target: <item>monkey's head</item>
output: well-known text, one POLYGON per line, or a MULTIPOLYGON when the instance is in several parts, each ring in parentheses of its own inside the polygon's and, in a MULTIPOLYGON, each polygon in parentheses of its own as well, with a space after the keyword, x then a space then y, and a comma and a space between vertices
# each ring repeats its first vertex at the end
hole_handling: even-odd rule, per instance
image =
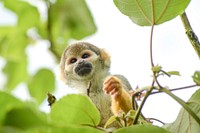
POLYGON ((80 42, 76 43, 69 45, 63 53, 63 54, 61 58, 60 66, 61 74, 61 79, 66 83, 69 85, 73 84, 74 82, 77 83, 81 81, 82 82, 86 82, 90 81, 94 78, 97 77, 103 73, 108 72, 110 65, 110 58, 106 51, 95 46, 89 43, 83 42, 80 42))

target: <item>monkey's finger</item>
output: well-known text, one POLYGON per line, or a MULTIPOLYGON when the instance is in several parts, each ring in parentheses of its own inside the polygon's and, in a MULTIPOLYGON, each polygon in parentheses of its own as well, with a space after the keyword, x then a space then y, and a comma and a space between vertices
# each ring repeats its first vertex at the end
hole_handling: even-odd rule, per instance
POLYGON ((119 92, 119 88, 115 88, 111 91, 110 92, 110 93, 108 94, 113 95, 119 92))
POLYGON ((108 84, 104 86, 104 91, 109 92, 114 88, 118 87, 117 86, 117 83, 111 83, 113 84, 108 84))
POLYGON ((113 84, 109 84, 105 89, 104 87, 104 91, 108 94, 110 94, 111 91, 116 88, 119 89, 121 88, 119 87, 121 87, 119 83, 111 83, 113 84))
POLYGON ((115 82, 119 82, 119 81, 116 77, 112 76, 111 76, 107 78, 106 79, 104 83, 105 84, 109 84, 115 82))
POLYGON ((115 88, 117 87, 115 85, 111 85, 113 86, 110 86, 104 89, 104 91, 106 94, 110 94, 111 91, 115 88))
POLYGON ((113 84, 119 84, 119 82, 115 81, 110 81, 108 82, 103 84, 105 89, 106 88, 107 88, 113 84))
POLYGON ((110 80, 103 85, 107 86, 111 86, 113 84, 120 84, 120 82, 115 80, 110 80))

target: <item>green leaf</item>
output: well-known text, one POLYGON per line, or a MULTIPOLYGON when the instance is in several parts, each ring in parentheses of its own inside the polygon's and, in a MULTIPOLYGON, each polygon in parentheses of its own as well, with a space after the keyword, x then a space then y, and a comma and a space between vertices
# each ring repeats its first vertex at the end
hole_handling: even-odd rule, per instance
POLYGON ((167 74, 173 76, 171 75, 179 76, 180 76, 180 75, 179 71, 168 71, 167 74))
MULTIPOLYGON (((130 110, 126 115, 125 117, 127 118, 131 118, 133 121, 135 118, 136 110, 130 110)), ((138 124, 139 122, 141 124, 142 122, 142 124, 147 123, 148 123, 148 121, 144 119, 145 118, 140 115, 138 120, 138 124)))
POLYGON ((148 26, 160 24, 170 20, 183 13, 190 1, 191 0, 114 0, 114 2, 118 9, 125 15, 129 16, 130 19, 135 23, 142 26, 148 26))
POLYGON ((57 34, 61 35, 61 37, 64 35, 68 36, 69 35, 73 38, 78 39, 82 39, 82 38, 92 34, 96 31, 96 27, 94 23, 93 19, 86 4, 84 0, 72 0, 74 1, 68 0, 57 0, 57 2, 51 6, 50 10, 50 14, 52 23, 52 26, 57 26, 52 30, 54 30, 58 29, 57 34), (60 34, 59 32, 60 30, 60 34))
POLYGON ((104 126, 104 128, 106 128, 110 125, 116 121, 118 121, 119 117, 114 115, 110 117, 107 121, 104 126))
POLYGON ((58 101, 53 104, 50 115, 51 116, 51 120, 57 125, 63 126, 70 125, 86 125, 97 126, 100 122, 100 114, 98 110, 93 103, 87 96, 71 94, 64 97, 58 101))
POLYGON ((135 125, 128 127, 119 129, 114 132, 115 133, 170 133, 170 132, 163 128, 156 126, 145 124, 141 125, 135 125))
POLYGON ((28 85, 28 86, 31 96, 34 96, 32 97, 36 98, 37 102, 40 103, 47 97, 47 93, 50 92, 54 91, 55 89, 55 77, 51 70, 47 69, 41 69, 29 80, 28 85))
POLYGON ((26 81, 28 76, 27 67, 27 61, 25 57, 24 58, 20 58, 22 59, 16 62, 8 61, 6 65, 3 70, 3 71, 7 77, 7 81, 6 86, 5 88, 9 91, 10 91, 16 87, 16 85, 17 85, 21 82, 26 81))
POLYGON ((200 71, 195 71, 194 75, 192 77, 194 82, 198 85, 200 85, 200 71))
POLYGON ((0 132, 3 133, 106 133, 102 131, 91 127, 81 126, 73 126, 57 127, 51 126, 47 127, 43 126, 31 128, 24 130, 23 131, 18 128, 10 127, 6 126, 4 127, 0 127, 0 132))
POLYGON ((152 66, 152 71, 158 73, 161 71, 162 67, 158 65, 157 65, 153 67, 152 66))
POLYGON ((196 113, 189 107, 187 103, 186 103, 181 99, 175 95, 170 91, 168 90, 170 89, 164 88, 160 88, 160 91, 165 92, 167 94, 176 101, 190 114, 193 119, 194 117, 194 119, 200 126, 200 117, 198 117, 196 113))
POLYGON ((32 27, 35 27, 39 25, 40 21, 40 15, 37 9, 37 8, 25 1, 17 0, 5 0, 4 3, 5 7, 13 11, 17 14, 18 18, 18 26, 21 28, 19 29, 24 31, 32 27))
POLYGON ((5 117, 6 113, 14 108, 19 107, 23 107, 25 104, 16 98, 9 94, 5 92, 1 91, 0 92, 0 125, 2 125, 2 123, 5 117))
POLYGON ((0 126, 0 133, 22 133, 22 130, 19 129, 15 127, 2 126, 1 128, 0 126))
POLYGON ((50 6, 49 11, 49 29, 48 29, 51 35, 52 39, 52 43, 54 51, 55 51, 60 55, 62 54, 63 50, 66 46, 66 42, 73 38, 74 39, 81 39, 87 36, 91 35, 96 32, 96 27, 94 23, 94 21, 90 12, 84 0, 57 0, 55 3, 50 6))
POLYGON ((1 42, 0 49, 0 54, 8 60, 13 61, 19 61, 26 56, 25 53, 25 49, 28 43, 28 39, 27 38, 22 32, 17 30, 17 29, 13 27, 7 28, 3 27, 5 28, 0 28, 0 32, 2 32, 3 33, 0 38, 0 44, 1 42), (16 35, 17 33, 17 37, 16 35))
POLYGON ((6 119, 5 117, 3 125, 6 126, 10 126, 17 127, 21 129, 25 129, 39 127, 46 125, 47 125, 46 121, 46 117, 45 114, 35 110, 29 109, 31 108, 24 107, 22 108, 17 108, 10 110, 6 115, 6 119))
POLYGON ((91 127, 77 126, 68 126, 66 127, 58 127, 60 128, 56 127, 58 128, 55 127, 51 128, 52 133, 106 133, 104 132, 99 130, 91 127))
MULTIPOLYGON (((200 129, 200 125, 193 119, 189 113, 188 115, 188 112, 182 108, 179 113, 178 117, 177 118, 173 123, 165 125, 164 127, 171 131, 171 132, 182 133, 199 133, 200 129)), ((196 91, 188 101, 187 103, 189 107, 193 110, 196 115, 200 118, 200 89, 196 91)))
POLYGON ((1 126, 0 129, 0 133, 22 133, 22 130, 15 127, 5 126, 1 126))
POLYGON ((40 15, 36 7, 35 7, 31 5, 27 2, 19 0, 6 0, 2 2, 4 2, 4 6, 9 10, 13 11, 17 16, 17 23, 15 26, 5 27, 0 27, 0 33, 2 33, 0 39, 1 46, 0 47, 0 54, 5 57, 5 58, 13 61, 20 60, 21 60, 22 57, 25 56, 25 49, 28 43, 28 41, 27 30, 33 27, 38 27, 40 24, 40 15))

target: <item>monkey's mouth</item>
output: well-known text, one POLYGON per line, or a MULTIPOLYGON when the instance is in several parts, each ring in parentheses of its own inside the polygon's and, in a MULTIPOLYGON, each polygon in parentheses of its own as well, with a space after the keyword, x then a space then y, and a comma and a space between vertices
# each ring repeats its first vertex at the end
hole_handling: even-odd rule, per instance
POLYGON ((90 74, 90 73, 92 70, 92 65, 89 63, 84 63, 79 65, 75 68, 75 72, 80 76, 85 76, 89 74, 90 74))

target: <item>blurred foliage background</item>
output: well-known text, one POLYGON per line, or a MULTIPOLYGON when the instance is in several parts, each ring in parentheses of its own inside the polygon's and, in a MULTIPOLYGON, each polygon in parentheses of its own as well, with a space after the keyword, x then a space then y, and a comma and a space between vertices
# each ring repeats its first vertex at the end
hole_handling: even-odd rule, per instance
MULTIPOLYGON (((16 23, 11 25, 0 25, 0 56, 6 61, 6 65, 2 68, 1 72, 7 77, 6 82, 1 89, 7 92, 11 92, 13 90, 21 83, 25 83, 30 94, 37 101, 38 105, 47 97, 47 92, 53 92, 55 89, 55 76, 52 70, 46 68, 42 68, 38 70, 35 74, 32 74, 28 71, 29 61, 27 57, 27 52, 26 50, 28 46, 37 44, 40 42, 45 41, 44 45, 48 45, 49 51, 56 57, 51 59, 59 63, 59 59, 63 51, 71 40, 79 40, 96 32, 96 27, 92 16, 85 1, 83 0, 37 0, 0 0, 0 2, 4 7, 15 15, 16 15, 16 23), (44 13, 46 14, 42 14, 40 10, 41 6, 44 13)), ((40 59, 38 57, 38 62, 40 59)))
MULTIPOLYGON (((74 95, 73 97, 69 96, 66 96, 54 104, 57 106, 53 106, 50 114, 39 111, 38 106, 45 100, 47 100, 47 92, 53 93, 56 89, 56 84, 54 70, 44 67, 39 68, 35 73, 29 71, 30 63, 28 56, 27 57, 31 45, 47 45, 49 51, 52 55, 51 59, 58 63, 62 53, 69 43, 74 40, 80 40, 95 33, 97 29, 94 22, 92 15, 85 1, 83 0, 0 0, 0 4, 8 11, 14 15, 16 19, 16 23, 12 24, 6 24, 0 25, 0 58, 6 62, 2 69, 0 67, 1 74, 0 76, 4 75, 6 78, 5 82, 0 89, 0 132, 4 133, 16 133, 21 132, 26 133, 45 132, 80 132, 84 131, 88 133, 91 132, 104 132, 91 127, 96 127, 100 121, 99 112, 87 97, 74 95), (30 101, 21 101, 11 94, 21 83, 25 84, 25 87, 32 98, 34 102, 30 101), (80 127, 80 125, 89 124, 90 126, 80 127), (87 114, 93 114, 92 117, 87 114), (69 124, 74 124, 73 127, 69 124), (70 108, 66 108, 67 105, 70 108)), ((160 16, 150 23, 145 22, 146 17, 143 18, 142 22, 139 22, 137 17, 133 17, 132 13, 138 16, 140 9, 136 10, 133 3, 127 3, 122 0, 113 0, 118 9, 124 14, 130 17, 133 22, 136 22, 140 25, 150 25, 154 22, 158 24, 165 22, 180 14, 180 10, 184 11, 190 1, 190 0, 183 2, 181 0, 171 1, 173 6, 173 1, 178 6, 183 7, 169 10, 167 11, 173 16, 165 15, 164 12, 161 13, 164 17, 159 18, 160 16), (177 1, 184 5, 176 3, 177 1), (132 5, 132 9, 128 7, 132 5), (134 12, 131 12, 133 8, 134 12)), ((194 123, 192 119, 188 118, 188 114, 182 115, 185 112, 181 111, 179 116, 176 121, 168 126, 167 128, 173 131, 177 128, 183 129, 184 132, 188 130, 181 127, 190 128, 190 123, 194 123), (186 123, 187 121, 189 126, 185 126, 185 122, 180 126, 183 117, 186 123), (181 118, 181 122, 179 122, 179 118, 181 118)), ((118 132, 126 132, 130 131, 143 132, 145 128, 147 132, 167 133, 168 131, 158 127, 144 124, 118 130, 118 132)), ((198 103, 200 91, 197 91, 190 100, 197 102, 198 103)), ((191 107, 195 112, 199 116, 200 105, 191 105, 191 107)), ((161 6, 165 1, 156 3, 160 10, 161 11, 166 8, 161 6)), ((199 125, 197 124, 193 127, 193 131, 199 131, 199 125)), ((146 1, 142 2, 144 7, 153 1, 146 1)), ((144 8, 149 14, 152 9, 150 8, 144 8)), ((199 85, 200 78, 199 73, 196 81, 199 85)), ((35 51, 35 55, 42 51, 35 51)), ((149 18, 153 17, 150 13, 149 18)), ((44 51, 42 55, 46 56, 44 51)), ((41 60, 38 57, 38 62, 41 60)), ((24 97, 22 93, 21 97, 24 97)), ((159 12, 154 11, 158 14, 159 12)))

